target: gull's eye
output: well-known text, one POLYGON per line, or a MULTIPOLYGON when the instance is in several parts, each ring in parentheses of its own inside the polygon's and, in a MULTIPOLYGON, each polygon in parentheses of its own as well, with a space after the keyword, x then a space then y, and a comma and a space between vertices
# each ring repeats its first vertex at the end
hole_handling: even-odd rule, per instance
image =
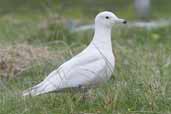
POLYGON ((109 19, 109 16, 104 17, 107 19, 109 19))

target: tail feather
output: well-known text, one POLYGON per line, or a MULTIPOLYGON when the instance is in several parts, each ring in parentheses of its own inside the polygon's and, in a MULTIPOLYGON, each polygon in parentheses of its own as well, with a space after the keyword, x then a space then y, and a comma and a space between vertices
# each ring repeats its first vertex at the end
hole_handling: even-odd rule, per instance
POLYGON ((35 86, 24 91, 23 90, 23 94, 21 95, 25 96, 29 96, 28 95, 32 96, 36 96, 44 93, 50 92, 56 90, 57 90, 57 86, 56 88, 53 84, 49 83, 43 83, 43 82, 35 86))
POLYGON ((34 96, 38 95, 42 93, 42 85, 40 84, 37 85, 28 89, 24 91, 23 92, 23 96, 28 96, 26 95, 34 96))
POLYGON ((34 96, 35 96, 46 93, 54 91, 56 91, 60 90, 65 87, 61 82, 63 80, 60 75, 58 77, 58 71, 53 71, 53 72, 49 74, 49 76, 42 81, 42 82, 35 86, 24 91, 22 95, 25 96, 29 95, 34 96))

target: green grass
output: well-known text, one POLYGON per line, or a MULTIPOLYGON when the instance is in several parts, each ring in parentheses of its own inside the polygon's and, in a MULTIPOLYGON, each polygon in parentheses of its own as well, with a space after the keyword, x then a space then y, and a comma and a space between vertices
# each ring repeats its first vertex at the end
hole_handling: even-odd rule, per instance
MULTIPOLYGON (((21 74, 16 78, 5 82, 5 88, 1 88, 0 113, 3 114, 17 114, 21 113, 26 114, 32 114, 43 113, 48 114, 55 113, 59 113, 63 114, 84 112, 95 113, 124 113, 143 113, 147 114, 164 113, 169 114, 171 110, 171 80, 170 76, 171 72, 171 62, 170 64, 171 57, 170 53, 171 49, 170 44, 170 38, 168 35, 171 28, 170 27, 166 28, 161 28, 153 30, 147 31, 142 29, 134 28, 133 29, 121 28, 117 31, 114 27, 113 36, 113 48, 116 55, 116 67, 111 80, 107 84, 92 91, 92 98, 85 101, 83 101, 79 98, 83 95, 80 93, 65 92, 63 93, 52 93, 35 97, 28 97, 24 98, 19 95, 25 89, 37 83, 41 80, 51 71, 58 66, 64 61, 68 59, 71 56, 68 54, 64 54, 64 60, 59 60, 55 62, 51 61, 35 65, 30 69, 26 71, 21 74), (158 39, 154 38, 154 34, 158 35, 158 39)), ((80 40, 92 36, 92 32, 78 33, 73 34, 78 38, 74 39, 75 43, 83 42, 82 44, 86 45, 88 41, 80 40)), ((68 44, 74 52, 74 48, 79 48, 79 45, 72 47, 72 43, 68 44)), ((43 38, 41 43, 44 43, 43 38)), ((53 49, 51 46, 48 48, 53 49)), ((59 47, 59 49, 63 47, 59 47)), ((73 53, 77 53, 77 51, 73 53)))
MULTIPOLYGON (((34 97, 27 97, 25 98, 21 96, 22 91, 36 84, 42 80, 54 69, 77 53, 79 53, 90 42, 93 35, 93 31, 86 31, 79 33, 72 33, 61 24, 57 24, 55 20, 48 21, 49 17, 47 18, 50 12, 55 15, 54 11, 61 11, 60 7, 53 8, 49 10, 44 9, 44 13, 35 7, 31 1, 30 5, 23 6, 25 10, 19 7, 15 11, 16 5, 11 2, 11 9, 3 10, 2 18, 0 20, 0 45, 6 47, 19 44, 26 43, 34 47, 39 47, 46 46, 50 52, 54 52, 59 53, 60 58, 57 60, 37 61, 29 65, 30 68, 24 71, 16 77, 8 80, 4 79, 1 75, 1 69, 0 72, 1 81, 3 81, 4 86, 0 86, 0 114, 73 114, 86 113, 109 114, 171 114, 171 44, 170 46, 171 39, 170 34, 171 26, 149 30, 141 28, 124 28, 122 27, 118 28, 114 27, 112 34, 113 51, 115 52, 116 60, 116 66, 111 79, 107 83, 100 87, 92 90, 91 97, 84 101, 80 98, 84 95, 80 92, 76 93, 67 91, 62 93, 51 93, 34 97), (45 22, 48 26, 42 27, 39 25, 45 22)), ((81 17, 84 18, 84 13, 88 15, 87 21, 92 20, 96 12, 107 7, 103 8, 99 4, 96 8, 88 10, 84 7, 82 7, 83 2, 78 2, 75 6, 74 10, 83 9, 73 14, 70 11, 70 7, 72 10, 72 4, 65 1, 63 5, 71 4, 63 13, 63 16, 77 18, 81 17), (92 14, 87 13, 92 11, 92 14)), ((124 7, 122 11, 118 11, 119 7, 115 9, 122 15, 131 19, 135 18, 131 13, 131 6, 127 7, 124 7), (123 12, 129 7, 128 14, 123 12)), ((164 7, 160 12, 154 11, 154 17, 158 19, 160 14, 164 17, 169 17, 170 15, 166 11, 164 14, 164 8, 169 9, 169 7, 164 7)), ((118 5, 122 5, 123 0, 117 2, 118 5)), ((158 7, 157 1, 153 8, 158 7)), ((88 2, 84 1, 84 4, 89 4, 88 2)), ((163 3, 168 4, 167 0, 163 3)), ((17 0, 17 4, 21 2, 17 0)), ((109 9, 113 6, 111 5, 109 9)))

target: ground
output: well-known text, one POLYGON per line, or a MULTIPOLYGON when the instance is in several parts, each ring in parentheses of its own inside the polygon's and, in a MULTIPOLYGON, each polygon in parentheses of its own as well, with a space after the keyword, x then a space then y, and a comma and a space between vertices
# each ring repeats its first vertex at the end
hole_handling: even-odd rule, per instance
MULTIPOLYGON (((112 36, 113 51, 114 51, 116 58, 116 67, 112 75, 112 79, 102 86, 91 91, 91 97, 84 101, 81 99, 82 93, 67 92, 59 93, 51 93, 34 97, 22 97, 21 95, 22 91, 36 84, 46 77, 51 71, 86 47, 90 41, 93 35, 93 30, 89 30, 75 33, 71 31, 71 29, 66 26, 67 21, 74 20, 79 23, 93 23, 94 17, 98 11, 109 9, 116 12, 120 17, 125 18, 129 21, 136 20, 130 0, 126 4, 123 0, 114 3, 110 0, 105 3, 94 1, 98 8, 94 8, 91 4, 91 2, 85 1, 80 2, 76 0, 75 3, 64 1, 52 1, 53 5, 49 2, 45 1, 40 3, 40 1, 33 2, 27 1, 15 0, 15 2, 11 2, 7 1, 1 3, 0 34, 0 85, 0 114, 109 114, 113 113, 120 114, 171 114, 171 44, 170 46, 171 39, 170 35, 171 27, 169 26, 151 29, 147 29, 135 27, 122 26, 118 28, 116 25, 113 29, 112 36), (114 8, 111 4, 117 4, 114 8), (65 6, 67 10, 62 10, 65 6), (86 9, 89 5, 89 10, 86 9)), ((169 8, 169 0, 153 0, 152 15, 151 20, 158 20, 162 18, 166 19, 170 17, 169 8)))

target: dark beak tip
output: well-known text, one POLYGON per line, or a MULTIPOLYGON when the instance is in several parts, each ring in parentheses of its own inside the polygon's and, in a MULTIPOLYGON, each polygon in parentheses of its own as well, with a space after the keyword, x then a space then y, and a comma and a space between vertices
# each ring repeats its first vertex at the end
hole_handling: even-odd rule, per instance
POLYGON ((123 24, 127 24, 127 21, 125 20, 124 19, 123 24))

